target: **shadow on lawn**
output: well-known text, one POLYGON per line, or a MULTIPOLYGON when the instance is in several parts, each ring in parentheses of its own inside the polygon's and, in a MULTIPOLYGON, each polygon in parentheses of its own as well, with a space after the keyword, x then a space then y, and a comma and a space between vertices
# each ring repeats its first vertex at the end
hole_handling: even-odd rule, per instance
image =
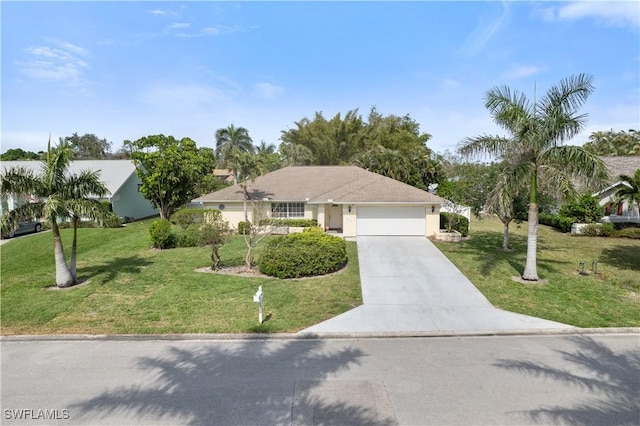
POLYGON ((326 343, 319 339, 281 341, 261 339, 248 341, 210 342, 176 345, 155 357, 138 358, 136 369, 147 373, 144 386, 135 385, 112 388, 103 393, 72 405, 73 412, 94 422, 101 418, 107 421, 129 419, 148 422, 156 418, 175 423, 201 425, 266 424, 355 424, 385 425, 397 423, 389 404, 386 410, 373 403, 362 406, 346 400, 351 396, 346 392, 329 393, 320 391, 323 385, 331 385, 330 376, 358 365, 365 355, 361 350, 346 346, 340 350, 330 352, 323 348, 326 343))
MULTIPOLYGON (((513 270, 515 275, 521 275, 524 271, 526 252, 527 237, 515 234, 510 235, 509 243, 510 251, 504 251, 501 249, 502 245, 503 234, 499 232, 484 231, 472 235, 472 237, 462 243, 455 243, 461 246, 454 250, 474 255, 474 259, 480 262, 480 269, 479 271, 482 276, 489 276, 498 263, 507 262, 513 270)), ((560 270, 555 266, 566 265, 567 263, 562 261, 546 259, 542 262, 538 260, 538 268, 544 276, 545 272, 552 273, 556 273, 560 270)), ((538 251, 552 251, 555 249, 539 239, 538 240, 538 251)))
POLYGON ((114 258, 103 264, 79 268, 79 279, 83 281, 90 279, 99 274, 105 274, 103 281, 108 282, 112 281, 121 274, 139 274, 145 268, 154 263, 146 258, 142 258, 138 256, 133 256, 129 257, 120 257, 114 258))
POLYGON ((622 245, 620 246, 615 246, 603 249, 600 260, 601 263, 608 264, 620 269, 640 271, 640 250, 636 247, 631 247, 622 245))
POLYGON ((523 384, 529 377, 561 381, 565 386, 588 390, 593 397, 570 407, 557 406, 543 407, 525 413, 534 423, 551 424, 563 423, 572 424, 597 425, 613 424, 622 425, 637 425, 640 418, 640 406, 637 399, 640 394, 640 352, 633 350, 617 353, 589 337, 583 336, 576 336, 566 338, 576 345, 574 351, 558 351, 564 360, 572 364, 569 369, 562 369, 526 360, 500 360, 494 365, 499 368, 510 370, 523 376, 523 384))

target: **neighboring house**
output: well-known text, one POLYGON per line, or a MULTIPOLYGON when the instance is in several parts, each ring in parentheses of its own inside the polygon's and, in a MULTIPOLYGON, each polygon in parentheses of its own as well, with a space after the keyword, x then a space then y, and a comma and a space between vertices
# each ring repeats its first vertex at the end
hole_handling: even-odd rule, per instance
MULTIPOLYGON (((153 207, 149 201, 145 199, 139 191, 140 181, 136 174, 134 163, 130 160, 81 160, 70 162, 69 173, 78 173, 83 170, 98 171, 100 180, 104 183, 111 194, 105 199, 110 201, 116 215, 122 217, 126 216, 138 219, 158 214, 158 210, 153 207)), ((35 201, 30 194, 14 194, 7 197, 2 197, 0 205, 0 214, 13 209, 24 202, 35 201)), ((43 163, 39 161, 5 161, 1 162, 2 173, 13 167, 24 167, 38 174, 42 172, 43 163)))
POLYGON ((233 175, 232 170, 226 169, 214 169, 213 171, 213 175, 218 178, 227 183, 232 183, 233 181, 233 175))
MULTIPOLYGON (((302 166, 279 169, 248 182, 249 195, 261 206, 263 217, 316 219, 323 229, 341 231, 346 238, 364 235, 403 235, 430 236, 439 233, 439 208, 448 201, 430 193, 381 175, 353 166, 302 166)), ((239 184, 197 198, 192 201, 206 208, 219 209, 226 220, 233 226, 244 220, 244 192, 239 184)), ((247 202, 249 221, 253 220, 251 203, 247 202)))
POLYGON ((627 182, 619 180, 619 175, 633 176, 636 170, 640 169, 640 156, 616 156, 614 157, 600 157, 605 163, 614 182, 604 189, 593 194, 595 196, 599 198, 600 205, 605 207, 605 216, 601 221, 615 223, 625 222, 640 223, 640 213, 637 205, 633 206, 629 206, 627 202, 619 202, 614 195, 621 186, 630 186, 627 182))

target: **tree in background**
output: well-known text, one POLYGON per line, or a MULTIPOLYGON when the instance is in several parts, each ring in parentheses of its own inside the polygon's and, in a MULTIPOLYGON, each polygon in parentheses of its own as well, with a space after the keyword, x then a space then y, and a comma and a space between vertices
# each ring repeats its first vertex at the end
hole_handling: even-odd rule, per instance
POLYGON ((131 157, 135 164, 137 174, 141 181, 140 191, 146 199, 150 201, 154 207, 159 209, 161 218, 166 219, 170 218, 174 210, 196 197, 197 184, 202 176, 210 173, 210 150, 201 151, 196 147, 196 143, 188 137, 177 141, 173 136, 166 136, 161 134, 143 137, 133 142, 125 140, 125 145, 132 151, 131 157))
POLYGON ((306 166, 311 164, 313 160, 313 154, 310 149, 305 146, 288 142, 282 142, 279 147, 282 162, 284 166, 306 166))
POLYGON ((74 228, 72 259, 71 268, 67 265, 59 228, 58 220, 79 217, 86 217, 97 221, 107 214, 98 200, 85 198, 90 194, 104 197, 108 192, 105 185, 99 181, 98 172, 83 172, 69 176, 68 169, 73 154, 72 147, 63 139, 56 148, 52 149, 49 141, 46 159, 43 163, 43 173, 36 175, 31 170, 23 168, 11 168, 1 176, 1 194, 32 194, 37 201, 22 205, 2 216, 2 227, 6 229, 15 229, 19 222, 37 217, 43 217, 50 222, 53 236, 56 271, 56 286, 61 287, 68 287, 78 282, 75 268, 76 226, 78 221, 73 220, 74 228))
POLYGON ((633 129, 628 130, 628 132, 622 131, 615 131, 612 129, 608 131, 601 131, 593 132, 589 137, 589 141, 583 145, 584 149, 594 154, 601 156, 640 156, 640 132, 633 129))
POLYGON ((432 158, 431 151, 424 147, 416 149, 415 151, 404 153, 398 150, 391 149, 377 146, 369 150, 355 154, 352 158, 351 163, 372 172, 380 174, 422 189, 427 190, 431 184, 437 183, 441 180, 442 172, 440 162, 432 158))
POLYGON ((77 132, 70 136, 63 138, 71 147, 73 151, 75 160, 98 160, 111 159, 111 148, 112 144, 105 139, 101 139, 93 134, 85 134, 80 137, 77 132))
POLYGON ((283 152, 291 150, 290 146, 303 146, 313 155, 309 164, 318 165, 331 165, 350 164, 354 155, 359 154, 380 147, 399 152, 404 155, 424 149, 430 135, 420 132, 418 123, 408 115, 400 117, 395 115, 383 116, 373 107, 370 112, 366 123, 356 109, 348 111, 342 119, 340 112, 327 121, 321 112, 316 112, 312 120, 306 118, 294 123, 296 128, 282 132, 283 152))
POLYGON ((604 182, 607 176, 606 166, 599 158, 581 147, 561 145, 563 142, 575 136, 583 129, 586 122, 586 114, 577 113, 593 90, 592 77, 581 74, 563 80, 551 87, 541 99, 531 102, 525 95, 506 86, 496 87, 486 93, 485 105, 496 123, 509 133, 509 137, 489 136, 485 135, 463 139, 458 150, 464 156, 489 154, 501 159, 509 158, 510 164, 504 171, 517 186, 529 188, 528 232, 526 264, 522 278, 529 281, 539 281, 537 270, 538 188, 540 180, 547 180, 566 196, 576 194, 572 177, 577 176, 604 182))
POLYGON ((215 135, 216 141, 216 156, 219 167, 231 169, 233 174, 234 184, 237 184, 239 179, 238 170, 238 162, 241 153, 253 153, 254 149, 252 140, 247 129, 243 127, 236 127, 232 124, 226 128, 221 128, 217 130, 215 135))
POLYGON ((0 155, 0 161, 13 161, 36 160, 40 160, 46 154, 43 152, 39 153, 35 153, 30 151, 25 151, 20 148, 14 149, 9 149, 4 153, 0 155))
POLYGON ((260 163, 263 165, 263 169, 265 173, 271 172, 276 170, 282 167, 282 162, 280 154, 278 154, 276 147, 272 144, 267 144, 263 139, 260 144, 254 147, 255 154, 259 159, 260 163))

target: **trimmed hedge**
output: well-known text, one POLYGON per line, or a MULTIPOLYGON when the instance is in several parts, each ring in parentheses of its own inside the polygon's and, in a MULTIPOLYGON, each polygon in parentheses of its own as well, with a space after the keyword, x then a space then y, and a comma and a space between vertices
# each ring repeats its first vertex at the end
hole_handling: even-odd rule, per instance
POLYGON ((268 218, 260 221, 260 225, 273 225, 280 226, 301 227, 305 228, 310 227, 318 227, 318 222, 314 219, 286 219, 268 218))
POLYGON ((171 222, 180 226, 184 230, 194 224, 199 224, 206 221, 213 220, 217 220, 221 215, 220 211, 216 209, 188 208, 183 208, 174 213, 171 218, 171 222))
POLYGON ((545 225, 553 227, 563 232, 571 232, 571 224, 579 222, 575 217, 560 216, 546 213, 539 213, 538 219, 539 223, 545 225))
POLYGON ((454 215, 453 221, 451 229, 459 232, 464 237, 468 236, 469 228, 469 222, 466 217, 456 213, 442 212, 440 214, 440 229, 449 229, 449 225, 450 215, 454 215))
POLYGON ((333 236, 314 230, 320 228, 310 228, 301 233, 291 234, 273 239, 266 245, 259 259, 258 266, 261 273, 283 279, 322 275, 334 272, 345 266, 347 262, 346 241, 341 238, 333 236))

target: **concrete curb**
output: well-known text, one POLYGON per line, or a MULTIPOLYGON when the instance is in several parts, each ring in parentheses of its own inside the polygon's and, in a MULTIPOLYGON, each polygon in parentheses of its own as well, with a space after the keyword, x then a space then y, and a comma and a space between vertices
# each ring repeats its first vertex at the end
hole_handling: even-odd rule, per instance
POLYGON ((491 337, 510 336, 557 336, 588 335, 621 335, 636 334, 640 335, 640 327, 616 327, 614 328, 585 328, 551 329, 503 330, 487 330, 419 332, 382 332, 360 333, 306 333, 302 334, 288 333, 260 334, 157 334, 87 335, 78 334, 58 335, 26 335, 0 336, 0 342, 39 341, 185 341, 252 341, 275 340, 307 340, 330 339, 354 339, 427 338, 491 337))

